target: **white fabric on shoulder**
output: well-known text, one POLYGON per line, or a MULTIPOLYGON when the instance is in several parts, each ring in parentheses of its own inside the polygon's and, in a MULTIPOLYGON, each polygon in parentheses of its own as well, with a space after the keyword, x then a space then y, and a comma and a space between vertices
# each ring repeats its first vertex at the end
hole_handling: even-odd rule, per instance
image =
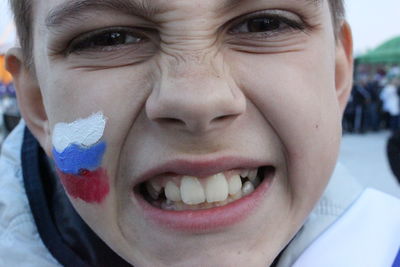
POLYGON ((364 189, 352 175, 347 170, 342 164, 338 163, 337 164, 327 187, 323 195, 308 218, 303 226, 284 251, 280 257, 277 267, 285 267, 292 266, 293 264, 305 250, 318 237, 343 214, 347 211, 350 206, 357 200, 362 193, 364 189))
POLYGON ((8 137, 3 144, 0 159, 0 266, 31 266, 52 267, 60 265, 52 256, 44 245, 39 235, 33 218, 31 212, 23 183, 20 155, 25 124, 22 120, 20 123, 8 137))
POLYGON ((332 225, 317 238, 304 252, 295 263, 292 267, 391 267, 394 261, 400 246, 400 200, 394 197, 378 191, 374 189, 366 189, 357 201, 332 225))

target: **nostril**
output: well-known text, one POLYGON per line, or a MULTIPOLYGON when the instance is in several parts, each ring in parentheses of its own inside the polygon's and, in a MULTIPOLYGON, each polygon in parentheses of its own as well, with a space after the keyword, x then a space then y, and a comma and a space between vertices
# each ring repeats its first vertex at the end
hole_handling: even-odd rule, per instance
POLYGON ((235 115, 224 115, 217 117, 212 120, 211 123, 224 123, 229 121, 236 117, 235 115))
POLYGON ((222 115, 224 116, 220 116, 213 119, 215 121, 223 121, 228 119, 232 117, 234 115, 222 115))
POLYGON ((186 124, 185 122, 179 119, 174 118, 170 118, 166 117, 164 118, 159 118, 155 119, 156 122, 162 124, 170 125, 181 126, 185 126, 186 124))

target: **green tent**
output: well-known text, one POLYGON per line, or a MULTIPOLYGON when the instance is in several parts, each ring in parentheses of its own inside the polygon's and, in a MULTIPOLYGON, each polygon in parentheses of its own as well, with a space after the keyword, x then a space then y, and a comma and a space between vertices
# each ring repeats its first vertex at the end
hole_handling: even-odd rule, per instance
POLYGON ((392 39, 386 42, 379 46, 375 49, 357 58, 358 63, 400 63, 400 36, 397 37, 392 39))

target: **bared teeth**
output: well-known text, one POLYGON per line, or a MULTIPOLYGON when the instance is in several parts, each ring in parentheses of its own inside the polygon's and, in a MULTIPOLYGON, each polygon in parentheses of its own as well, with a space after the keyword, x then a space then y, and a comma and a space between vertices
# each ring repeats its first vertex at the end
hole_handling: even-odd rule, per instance
POLYGON ((162 189, 161 183, 160 185, 157 181, 151 180, 150 182, 151 186, 155 189, 156 192, 160 193, 162 189))
POLYGON ((256 179, 257 177, 257 169, 252 169, 254 170, 250 170, 247 177, 248 177, 249 180, 252 181, 256 179))
POLYGON ((218 174, 211 176, 207 178, 205 183, 206 183, 205 191, 207 202, 211 203, 213 202, 217 202, 226 200, 228 196, 228 184, 224 174, 222 173, 218 173, 218 174))
POLYGON ((199 178, 191 176, 187 176, 168 178, 156 179, 146 182, 146 188, 148 193, 155 203, 160 203, 162 209, 171 210, 204 209, 224 205, 252 193, 261 182, 260 178, 257 175, 257 169, 243 169, 239 171, 230 171, 225 173, 221 172, 206 178, 199 178), (163 197, 165 194, 165 200, 163 197))
POLYGON ((165 190, 165 194, 167 199, 173 201, 180 201, 182 200, 181 195, 180 189, 173 181, 169 181, 166 183, 165 190))
POLYGON ((161 208, 164 210, 176 210, 176 206, 175 203, 171 202, 173 201, 167 200, 165 202, 164 200, 161 204, 161 208))
POLYGON ((196 177, 194 177, 186 176, 182 178, 180 188, 182 201, 186 204, 192 205, 201 203, 205 201, 206 199, 203 187, 199 181, 196 177))
POLYGON ((249 171, 248 169, 243 169, 240 173, 240 177, 244 178, 248 177, 249 171))
POLYGON ((229 180, 229 184, 228 182, 229 188, 229 195, 234 195, 241 191, 242 183, 240 176, 236 174, 237 175, 233 175, 229 180))
POLYGON ((236 194, 231 197, 233 201, 234 200, 237 200, 241 198, 242 196, 242 192, 240 189, 240 191, 236 193, 236 194))
POLYGON ((147 192, 148 192, 151 197, 155 200, 158 199, 159 195, 160 195, 162 187, 161 189, 161 187, 159 188, 154 186, 154 183, 147 182, 146 185, 147 192))
POLYGON ((243 184, 242 189, 242 195, 244 196, 248 195, 254 191, 255 190, 254 185, 249 181, 247 181, 243 184))

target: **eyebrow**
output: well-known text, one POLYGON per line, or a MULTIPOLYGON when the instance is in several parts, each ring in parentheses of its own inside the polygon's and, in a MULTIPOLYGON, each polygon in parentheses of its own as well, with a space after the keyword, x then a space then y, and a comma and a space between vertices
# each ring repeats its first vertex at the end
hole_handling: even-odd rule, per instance
MULTIPOLYGON (((249 0, 226 0, 220 5, 219 9, 224 10, 228 10, 233 8, 239 5, 243 2, 248 1, 249 0)), ((320 5, 323 0, 302 0, 303 1, 307 4, 311 4, 316 6, 320 5)), ((297 0, 300 1, 302 1, 301 0, 297 0)))
POLYGON ((162 13, 164 11, 154 5, 153 5, 151 0, 144 1, 142 0, 77 0, 73 1, 69 1, 65 3, 61 4, 50 10, 45 20, 45 23, 48 28, 56 27, 61 25, 68 21, 72 20, 79 17, 81 15, 93 10, 113 10, 124 13, 131 14, 141 17, 151 17, 158 13, 162 13))
MULTIPOLYGON (((48 28, 53 28, 80 17, 80 15, 93 10, 112 10, 138 16, 141 17, 150 18, 157 14, 165 12, 167 10, 156 5, 153 0, 78 0, 74 0, 58 5, 49 12, 45 20, 45 23, 48 28)), ((227 10, 249 0, 224 0, 218 9, 227 10)), ((324 0, 302 0, 309 4, 317 5, 319 4, 324 0)))

